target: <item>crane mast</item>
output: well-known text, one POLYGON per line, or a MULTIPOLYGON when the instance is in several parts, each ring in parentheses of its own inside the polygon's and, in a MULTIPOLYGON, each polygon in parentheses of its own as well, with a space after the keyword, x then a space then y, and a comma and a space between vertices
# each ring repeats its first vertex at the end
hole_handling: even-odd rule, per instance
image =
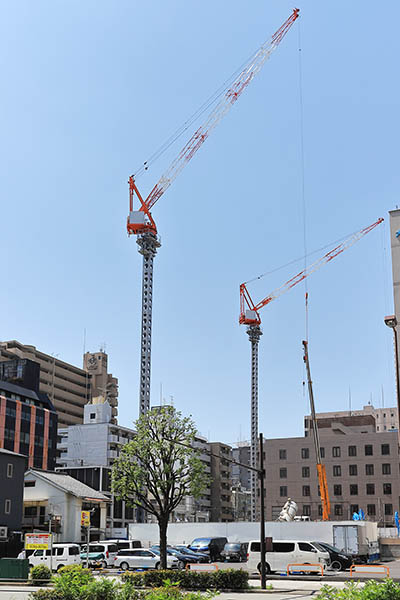
MULTIPOLYGON (((259 311, 264 307, 300 283, 307 277, 338 256, 383 222, 383 217, 372 224, 349 236, 345 240, 287 281, 281 286, 257 303, 253 301, 245 283, 240 284, 240 309, 239 324, 245 325, 251 346, 251 433, 250 466, 256 469, 258 421, 258 351, 259 341, 262 334, 259 311)), ((326 482, 325 466, 320 463, 317 467, 320 484, 321 499, 325 493, 329 513, 329 497, 326 482)), ((256 503, 257 481, 251 475, 251 518, 254 522, 257 518, 256 511, 256 503)))
MULTIPOLYGON (((273 35, 270 39, 261 46, 246 63, 244 67, 226 90, 220 100, 208 116, 205 122, 194 133, 144 200, 136 185, 134 174, 129 179, 129 213, 127 221, 127 227, 128 235, 137 234, 138 251, 143 257, 142 290, 141 347, 140 372, 139 413, 144 415, 150 408, 152 318, 153 290, 153 268, 154 258, 161 245, 155 222, 150 211, 155 204, 166 191, 185 166, 194 156, 221 120, 227 114, 243 92, 260 70, 273 51, 275 50, 299 15, 299 9, 294 9, 290 16, 273 35), (138 210, 134 206, 135 197, 139 203, 138 210)), ((148 166, 147 161, 142 168, 147 170, 148 166)))
POLYGON ((329 520, 330 512, 330 503, 325 466, 322 462, 321 452, 317 420, 316 416, 314 398, 309 360, 308 347, 308 342, 304 340, 302 341, 304 354, 303 358, 306 368, 308 388, 312 423, 313 435, 316 457, 316 462, 318 479, 322 506, 322 519, 325 521, 329 520))

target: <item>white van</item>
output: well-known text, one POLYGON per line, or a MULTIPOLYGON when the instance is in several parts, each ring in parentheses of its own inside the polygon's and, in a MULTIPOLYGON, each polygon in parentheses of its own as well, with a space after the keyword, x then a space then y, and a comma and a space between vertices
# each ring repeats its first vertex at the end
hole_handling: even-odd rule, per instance
MULTIPOLYGON (((103 541, 91 542, 89 544, 89 552, 103 553, 104 559, 102 565, 105 568, 114 566, 114 560, 118 553, 119 549, 116 543, 109 540, 103 541)), ((87 545, 83 546, 83 551, 86 551, 86 546, 87 545)))
POLYGON ((63 566, 75 564, 81 564, 80 552, 80 548, 78 544, 68 543, 63 544, 61 543, 54 543, 52 549, 52 561, 51 560, 51 550, 35 550, 29 557, 29 566, 31 567, 43 564, 50 568, 50 563, 52 563, 52 570, 56 571, 63 566))
MULTIPOLYGON (((324 569, 328 567, 330 561, 329 552, 322 552, 320 548, 308 541, 290 540, 273 540, 273 550, 266 552, 266 573, 281 572, 286 572, 288 564, 318 564, 322 565, 324 569)), ((248 554, 247 569, 250 573, 261 572, 261 562, 260 541, 249 541, 248 554)))
POLYGON ((140 540, 134 539, 125 539, 119 538, 121 539, 113 539, 107 540, 108 542, 116 544, 118 546, 118 550, 130 550, 135 549, 142 548, 142 544, 140 540))

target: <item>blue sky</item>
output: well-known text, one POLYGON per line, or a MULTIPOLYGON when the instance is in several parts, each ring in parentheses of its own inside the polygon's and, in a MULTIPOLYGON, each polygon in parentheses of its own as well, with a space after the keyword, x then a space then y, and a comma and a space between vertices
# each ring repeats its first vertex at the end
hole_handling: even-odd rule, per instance
MULTIPOLYGON (((0 56, 3 84, 0 99, 1 242, 2 250, 1 339, 17 339, 80 366, 85 327, 87 332, 87 348, 94 351, 106 344, 111 369, 120 381, 120 423, 127 426, 137 418, 141 295, 141 261, 134 238, 128 239, 125 228, 128 205, 128 177, 290 15, 293 5, 285 0, 222 1, 153 0, 149 2, 124 1, 22 0, 2 3, 0 56)), ((159 404, 161 383, 166 402, 173 396, 176 407, 194 417, 201 434, 230 443, 250 437, 250 346, 244 330, 238 325, 239 283, 303 255, 303 236, 300 156, 299 31, 297 23, 226 118, 152 211, 163 243, 155 262, 152 387, 152 401, 159 404)), ((398 74, 400 4, 390 0, 379 6, 355 0, 318 3, 306 0, 300 3, 303 83, 306 217, 308 250, 319 248, 378 219, 399 203, 399 87, 398 74)), ((309 279, 310 358, 318 411, 348 409, 350 387, 354 409, 371 400, 378 406, 395 404, 392 342, 382 317, 392 311, 389 232, 386 224, 309 279)), ((309 401, 303 392, 304 287, 299 286, 262 311, 264 333, 260 343, 260 429, 266 437, 300 436, 309 401)), ((249 286, 255 300, 262 298, 297 271, 295 264, 249 286)), ((186 140, 182 139, 137 183, 144 194, 148 192, 186 140)))

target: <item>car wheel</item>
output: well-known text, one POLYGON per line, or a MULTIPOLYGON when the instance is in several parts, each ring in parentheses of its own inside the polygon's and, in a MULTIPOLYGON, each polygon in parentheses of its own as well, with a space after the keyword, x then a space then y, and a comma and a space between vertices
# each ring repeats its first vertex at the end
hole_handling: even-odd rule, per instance
POLYGON ((161 563, 159 562, 157 562, 155 566, 155 569, 160 570, 161 568, 161 563))
POLYGON ((108 565, 106 561, 104 559, 101 563, 101 568, 106 569, 108 565))
POLYGON ((339 560, 334 560, 331 564, 330 566, 332 570, 337 572, 342 570, 342 565, 339 560))
POLYGON ((66 565, 58 565, 56 570, 57 572, 66 565))
MULTIPOLYGON (((271 572, 270 566, 267 562, 265 565, 265 570, 266 574, 270 574, 271 572)), ((259 563, 257 567, 257 569, 260 575, 261 575, 261 563, 259 563)))
POLYGON ((180 570, 183 570, 185 567, 185 563, 183 561, 179 560, 177 564, 177 568, 180 570))
POLYGON ((129 564, 126 562, 122 562, 120 565, 121 570, 125 571, 128 570, 129 570, 129 564))

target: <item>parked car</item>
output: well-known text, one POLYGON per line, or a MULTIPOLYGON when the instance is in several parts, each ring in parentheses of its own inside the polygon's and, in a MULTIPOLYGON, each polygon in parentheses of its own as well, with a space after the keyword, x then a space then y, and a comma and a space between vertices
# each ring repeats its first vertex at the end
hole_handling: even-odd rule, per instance
POLYGON ((227 562, 247 562, 247 553, 248 543, 231 543, 229 542, 225 544, 224 548, 221 553, 222 558, 227 562))
POLYGON ((191 550, 186 546, 182 545, 174 545, 173 547, 175 548, 184 554, 193 558, 193 562, 208 563, 210 562, 210 558, 209 555, 201 552, 195 552, 191 550))
POLYGON ((221 560, 221 553, 223 550, 225 545, 228 541, 226 537, 209 537, 205 538, 195 538, 189 546, 189 549, 197 552, 201 552, 209 555, 211 562, 221 560))
POLYGON ((80 557, 83 565, 86 566, 87 560, 89 567, 93 568, 97 568, 102 567, 105 561, 105 557, 103 552, 91 551, 88 552, 88 557, 87 554, 86 547, 81 549, 80 557))
MULTIPOLYGON (((167 555, 174 556, 179 560, 178 568, 182 569, 186 567, 187 564, 195 562, 194 557, 190 557, 184 554, 178 550, 170 546, 167 546, 167 555)), ((160 555, 160 549, 158 545, 152 547, 149 549, 160 555)))
POLYGON ((117 545, 119 550, 128 549, 141 548, 142 544, 140 540, 134 539, 111 539, 106 541, 113 543, 117 545))
POLYGON ((52 558, 51 555, 51 550, 35 550, 29 558, 29 566, 30 568, 34 566, 43 564, 50 568, 50 563, 52 566, 52 570, 56 571, 64 566, 74 564, 81 564, 80 552, 80 548, 78 544, 68 543, 63 544, 61 543, 54 543, 52 549, 52 558))
MULTIPOLYGON (((330 562, 329 553, 319 548, 311 542, 295 540, 274 540, 273 541, 272 551, 266 552, 266 573, 281 572, 286 572, 287 564, 320 564, 324 569, 328 567, 330 562)), ((261 561, 260 540, 249 541, 248 554, 247 569, 250 573, 261 572, 261 561)), ((302 569, 298 568, 299 572, 302 569)))
POLYGON ((330 554, 330 568, 335 571, 339 571, 348 569, 353 564, 354 560, 352 555, 330 545, 325 542, 313 542, 314 545, 319 546, 330 554))
MULTIPOLYGON (((105 568, 114 566, 114 559, 118 552, 118 546, 113 542, 107 541, 89 542, 89 551, 91 552, 104 553, 104 557, 101 567, 105 568)), ((86 547, 83 548, 86 550, 86 547)))
MULTIPOLYGON (((154 551, 141 548, 143 549, 131 549, 118 551, 114 561, 114 566, 123 570, 134 569, 160 569, 160 555, 154 551)), ((167 568, 178 568, 178 564, 179 562, 177 558, 171 555, 167 555, 167 568)))

